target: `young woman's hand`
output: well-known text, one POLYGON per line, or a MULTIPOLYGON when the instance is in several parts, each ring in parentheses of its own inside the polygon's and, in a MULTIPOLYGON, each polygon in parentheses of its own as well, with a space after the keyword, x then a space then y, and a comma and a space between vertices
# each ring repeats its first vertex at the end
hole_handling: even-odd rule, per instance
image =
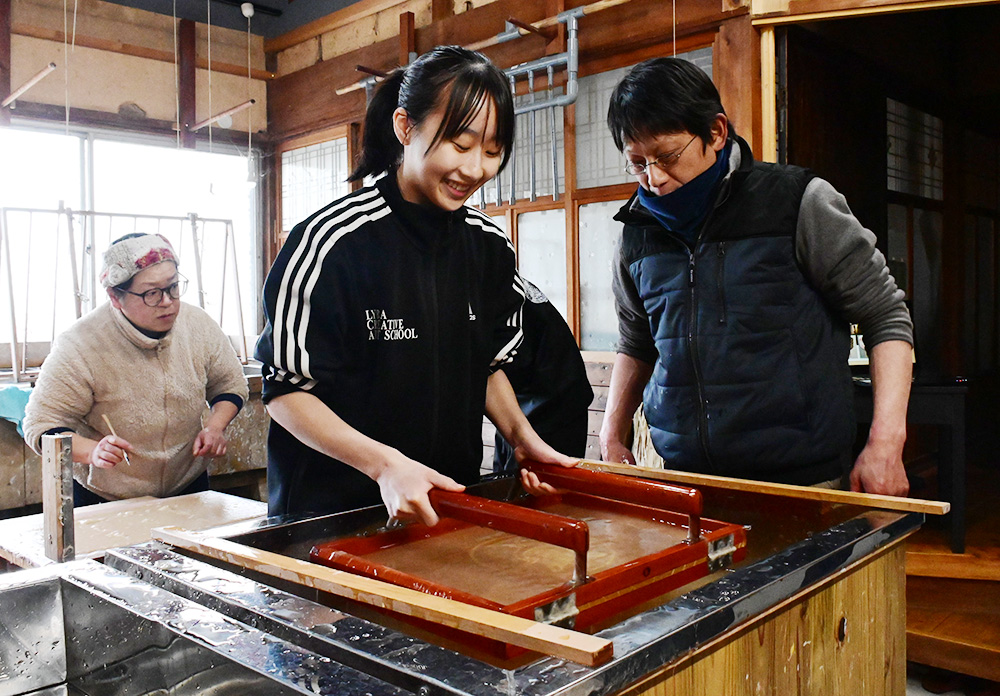
POLYGON ((464 491, 465 487, 446 476, 395 451, 394 451, 375 480, 379 486, 381 496, 391 519, 406 520, 416 519, 429 526, 436 525, 439 519, 430 502, 428 494, 432 488, 439 488, 450 491, 459 492, 464 491))
MULTIPOLYGON (((534 460, 541 463, 554 464, 566 467, 576 466, 580 460, 560 453, 542 440, 537 436, 526 438, 525 443, 515 448, 515 457, 518 462, 526 460, 534 460)), ((533 495, 541 495, 555 493, 556 489, 549 485, 540 481, 535 473, 521 468, 520 477, 522 486, 525 490, 533 495)))
POLYGON ((89 459, 89 463, 98 468, 112 468, 125 460, 125 453, 131 451, 132 447, 129 442, 119 437, 112 435, 108 435, 101 439, 91 451, 89 459))

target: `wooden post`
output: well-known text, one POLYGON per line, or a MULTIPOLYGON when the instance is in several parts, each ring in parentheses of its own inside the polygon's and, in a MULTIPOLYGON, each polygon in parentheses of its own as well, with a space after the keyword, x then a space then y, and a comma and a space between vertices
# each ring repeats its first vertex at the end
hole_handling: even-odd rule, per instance
POLYGON ((181 134, 181 143, 186 148, 194 148, 196 139, 194 132, 190 130, 196 119, 196 59, 195 36, 195 23, 191 20, 181 19, 179 23, 179 40, 178 74, 179 120, 178 126, 181 134))
POLYGON ((431 16, 432 22, 437 22, 448 18, 454 16, 454 3, 450 0, 431 0, 431 16))
MULTIPOLYGON (((358 164, 362 147, 362 128, 360 123, 353 122, 348 125, 347 142, 348 166, 352 172, 358 164)), ((361 180, 350 182, 350 191, 356 191, 363 187, 364 182, 361 180)))
POLYGON ((415 24, 415 17, 413 12, 402 12, 399 16, 399 58, 398 62, 401 67, 407 65, 416 57, 415 24))
POLYGON ((761 104, 761 144, 759 150, 761 160, 767 162, 775 162, 777 158, 777 124, 776 47, 774 27, 766 27, 761 30, 760 44, 761 104))
POLYGON ((46 557, 57 562, 71 561, 75 559, 72 457, 72 433, 67 432, 54 435, 42 435, 42 485, 43 529, 45 553, 46 557))

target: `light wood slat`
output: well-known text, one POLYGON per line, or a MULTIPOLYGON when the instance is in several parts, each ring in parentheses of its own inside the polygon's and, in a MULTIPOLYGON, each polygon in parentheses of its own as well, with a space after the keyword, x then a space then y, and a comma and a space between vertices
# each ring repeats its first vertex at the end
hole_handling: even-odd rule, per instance
POLYGON ((397 613, 433 622, 456 629, 590 666, 602 665, 613 657, 612 641, 431 595, 305 561, 173 527, 155 529, 152 537, 163 542, 219 560, 397 613))
MULTIPOLYGON (((74 45, 104 51, 162 62, 175 63, 176 57, 172 52, 126 43, 113 39, 78 34, 72 37, 74 45)), ((20 23, 11 25, 12 34, 62 43, 66 37, 62 31, 20 23)), ((213 61, 210 68, 214 72, 246 77, 248 72, 246 65, 236 65, 213 61)), ((274 72, 254 68, 249 72, 254 79, 266 81, 275 78, 274 72)), ((208 70, 209 65, 207 59, 199 57, 196 61, 197 68, 208 70)))
POLYGON ((695 486, 699 485, 771 495, 777 495, 795 498, 856 505, 901 511, 940 515, 946 514, 950 509, 950 503, 898 497, 756 481, 670 470, 662 470, 581 459, 581 466, 594 470, 667 481, 695 486))
MULTIPOLYGON (((598 0, 598 1, 579 8, 585 16, 619 5, 629 2, 629 0, 598 0)), ((489 47, 501 42, 500 36, 494 36, 487 39, 468 45, 466 48, 478 51, 489 47)), ((532 23, 532 26, 536 29, 542 29, 553 26, 561 22, 559 15, 554 15, 532 23)), ((530 33, 527 29, 519 28, 517 32, 524 36, 530 33)))
POLYGON ((974 552, 956 554, 945 548, 940 551, 924 551, 908 548, 906 559, 906 571, 908 576, 924 576, 924 577, 990 581, 1000 583, 1000 564, 996 559, 997 553, 981 554, 974 552))

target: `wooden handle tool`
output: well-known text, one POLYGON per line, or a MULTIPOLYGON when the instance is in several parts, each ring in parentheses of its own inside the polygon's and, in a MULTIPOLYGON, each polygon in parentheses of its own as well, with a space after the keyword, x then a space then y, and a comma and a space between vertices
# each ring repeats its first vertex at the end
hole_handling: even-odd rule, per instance
MULTIPOLYGON (((119 438, 110 420, 106 414, 102 414, 103 419, 107 425, 113 437, 119 438)), ((130 461, 127 453, 123 448, 123 452, 125 463, 130 466, 130 461)))

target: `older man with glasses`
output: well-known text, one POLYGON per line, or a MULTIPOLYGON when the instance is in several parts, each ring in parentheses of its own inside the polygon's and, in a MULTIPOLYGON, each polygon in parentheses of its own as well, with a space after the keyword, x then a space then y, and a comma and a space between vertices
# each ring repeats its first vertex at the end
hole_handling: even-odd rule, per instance
POLYGON ((607 119, 614 141, 626 158, 625 170, 638 179, 638 190, 614 219, 625 224, 613 272, 620 337, 601 434, 602 455, 607 461, 635 463, 626 444, 633 414, 641 400, 654 447, 669 468, 790 484, 838 486, 875 493, 905 495, 909 488, 901 460, 911 371, 912 324, 902 295, 875 244, 875 236, 852 215, 843 197, 830 184, 802 168, 755 162, 747 143, 733 131, 712 81, 697 67, 680 59, 658 58, 639 64, 615 87, 607 119), (864 451, 852 462, 855 427, 849 358, 851 322, 861 325, 869 351, 874 393, 874 418, 864 451))
POLYGON ((39 452, 41 435, 71 431, 74 463, 74 501, 77 506, 148 495, 163 497, 208 490, 208 461, 227 453, 226 429, 248 397, 247 383, 235 350, 217 323, 200 308, 179 301, 188 283, 178 272, 179 261, 169 242, 160 235, 134 234, 117 239, 105 253, 101 279, 110 301, 92 311, 59 336, 45 360, 28 403, 23 427, 26 443, 39 452))

